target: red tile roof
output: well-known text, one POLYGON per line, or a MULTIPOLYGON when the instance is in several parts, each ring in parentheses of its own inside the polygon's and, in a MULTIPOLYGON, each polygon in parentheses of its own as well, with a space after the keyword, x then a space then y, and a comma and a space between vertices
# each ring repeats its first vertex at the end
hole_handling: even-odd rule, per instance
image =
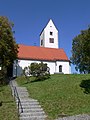
POLYGON ((51 61, 62 60, 69 61, 69 60, 66 54, 63 49, 49 48, 42 47, 32 46, 28 46, 20 44, 19 43, 19 47, 18 58, 21 59, 25 59, 40 60, 51 61))

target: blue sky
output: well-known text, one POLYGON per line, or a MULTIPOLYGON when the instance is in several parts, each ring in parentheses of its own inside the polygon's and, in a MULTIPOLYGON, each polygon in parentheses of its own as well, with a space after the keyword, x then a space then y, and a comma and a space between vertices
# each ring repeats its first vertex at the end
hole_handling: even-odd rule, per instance
MULTIPOLYGON (((39 35, 42 30, 45 26, 49 19, 52 19, 54 22, 59 31, 59 47, 64 49, 68 57, 70 58, 71 54, 72 44, 72 40, 75 36, 79 34, 81 30, 87 29, 90 24, 90 0, 0 0, 0 16, 7 16, 14 24, 15 36, 17 44, 18 43, 20 43, 28 45, 35 45, 39 46, 39 35)), ((72 72, 75 72, 74 67, 72 67, 72 72)))

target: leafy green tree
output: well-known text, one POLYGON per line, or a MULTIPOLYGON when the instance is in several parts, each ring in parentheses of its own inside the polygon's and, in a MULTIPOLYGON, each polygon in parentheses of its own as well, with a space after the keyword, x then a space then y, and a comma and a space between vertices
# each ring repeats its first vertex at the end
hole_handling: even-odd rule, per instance
POLYGON ((75 67, 78 72, 79 69, 80 73, 85 73, 83 74, 88 73, 90 73, 90 27, 86 30, 81 31, 81 33, 73 39, 72 46, 72 55, 71 60, 74 65, 76 65, 76 67, 75 67))
POLYGON ((18 50, 18 46, 15 41, 13 28, 14 24, 11 22, 10 22, 8 18, 4 16, 0 16, 0 65, 2 68, 1 72, 4 71, 6 71, 5 76, 7 72, 7 69, 13 62, 17 57, 18 50))
POLYGON ((41 63, 37 64, 39 63, 31 63, 30 68, 29 66, 30 70, 30 74, 37 78, 38 80, 42 80, 46 79, 50 77, 50 71, 48 70, 50 70, 48 66, 46 65, 48 64, 44 64, 42 61, 41 63))

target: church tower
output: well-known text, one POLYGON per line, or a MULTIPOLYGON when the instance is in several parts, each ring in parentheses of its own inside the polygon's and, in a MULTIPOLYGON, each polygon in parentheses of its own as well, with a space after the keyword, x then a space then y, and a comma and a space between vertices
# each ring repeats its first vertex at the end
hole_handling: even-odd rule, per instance
POLYGON ((58 48, 58 31, 54 24, 52 20, 50 19, 47 25, 46 26, 42 31, 40 35, 40 47, 44 47, 53 48, 58 48))

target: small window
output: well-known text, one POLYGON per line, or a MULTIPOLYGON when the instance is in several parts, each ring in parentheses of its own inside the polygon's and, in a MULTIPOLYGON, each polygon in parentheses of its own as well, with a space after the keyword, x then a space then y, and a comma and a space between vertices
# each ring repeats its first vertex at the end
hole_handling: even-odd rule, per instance
POLYGON ((51 43, 54 43, 54 38, 49 38, 49 42, 51 43))
POLYGON ((41 40, 41 47, 43 44, 43 40, 41 40))
POLYGON ((60 65, 59 68, 59 72, 62 72, 62 65, 60 65))
POLYGON ((53 35, 53 32, 50 32, 50 35, 53 35))

